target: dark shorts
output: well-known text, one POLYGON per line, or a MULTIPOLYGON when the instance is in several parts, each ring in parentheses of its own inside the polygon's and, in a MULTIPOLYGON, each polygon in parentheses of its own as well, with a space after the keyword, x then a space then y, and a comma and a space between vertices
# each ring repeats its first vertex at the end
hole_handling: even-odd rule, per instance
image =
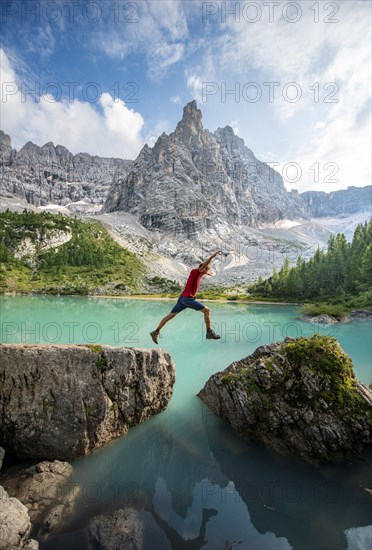
POLYGON ((205 306, 201 303, 191 297, 186 297, 180 296, 176 304, 171 311, 171 313, 178 313, 182 311, 187 308, 190 308, 199 311, 205 308, 205 306))

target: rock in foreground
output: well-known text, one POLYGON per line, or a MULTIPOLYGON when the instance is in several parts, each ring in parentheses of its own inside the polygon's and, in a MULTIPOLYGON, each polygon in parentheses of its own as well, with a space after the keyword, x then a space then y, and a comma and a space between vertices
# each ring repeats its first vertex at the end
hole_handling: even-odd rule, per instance
POLYGON ((286 339, 286 341, 258 347, 252 355, 231 364, 227 369, 212 376, 198 395, 213 412, 230 423, 239 434, 260 441, 279 452, 296 454, 306 461, 314 463, 341 460, 359 451, 372 440, 372 392, 356 379, 350 357, 345 354, 335 338, 316 335, 310 338, 286 339))
POLYGON ((51 534, 57 532, 70 517, 76 499, 79 494, 79 485, 68 482, 73 470, 69 463, 56 460, 52 462, 44 461, 32 466, 18 466, 5 470, 0 479, 9 495, 16 498, 26 506, 34 531, 37 526, 37 537, 39 541, 44 540, 51 534))
POLYGON ((28 538, 31 531, 31 524, 27 509, 20 501, 15 498, 10 498, 7 492, 0 485, 0 550, 38 550, 39 544, 34 540, 28 538))
POLYGON ((169 354, 161 349, 136 349, 94 345, 40 345, 2 344, 0 348, 0 418, 0 443, 6 451, 19 458, 66 459, 82 455, 127 432, 129 428, 143 421, 165 409, 172 395, 175 378, 175 366, 169 354))
POLYGON ((142 524, 137 511, 131 508, 117 510, 113 513, 99 516, 92 519, 88 529, 88 540, 86 546, 88 550, 92 550, 98 548, 102 550, 114 550, 118 549, 133 550, 141 550, 143 546, 142 524))
MULTIPOLYGON (((37 541, 29 538, 32 527, 29 515, 26 507, 16 498, 10 497, 4 487, 0 485, 0 550, 38 550, 39 546, 37 541)), ((0 471, 2 466, 2 460, 4 457, 4 449, 0 448, 0 471)))

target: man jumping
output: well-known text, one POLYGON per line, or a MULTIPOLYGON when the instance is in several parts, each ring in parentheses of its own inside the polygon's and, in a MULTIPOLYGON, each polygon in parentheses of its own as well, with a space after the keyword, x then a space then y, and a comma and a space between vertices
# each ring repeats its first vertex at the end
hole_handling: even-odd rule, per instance
POLYGON ((208 339, 218 339, 222 338, 211 329, 210 309, 203 304, 194 299, 199 285, 202 275, 212 275, 210 268, 211 261, 218 255, 222 253, 219 250, 208 259, 199 265, 197 269, 192 269, 190 273, 184 290, 178 300, 176 304, 168 315, 163 318, 156 329, 150 333, 152 339, 157 345, 160 331, 165 324, 186 308, 190 308, 203 313, 207 330, 206 337, 208 339))

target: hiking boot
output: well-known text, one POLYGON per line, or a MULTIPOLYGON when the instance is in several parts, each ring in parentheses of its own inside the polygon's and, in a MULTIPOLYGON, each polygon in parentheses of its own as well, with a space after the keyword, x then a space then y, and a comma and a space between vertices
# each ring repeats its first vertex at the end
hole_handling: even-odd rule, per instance
POLYGON ((211 329, 208 329, 206 335, 206 339, 219 339, 222 337, 218 335, 211 329))
POLYGON ((152 339, 155 344, 158 344, 159 331, 157 330, 153 330, 155 331, 150 332, 150 335, 152 339))

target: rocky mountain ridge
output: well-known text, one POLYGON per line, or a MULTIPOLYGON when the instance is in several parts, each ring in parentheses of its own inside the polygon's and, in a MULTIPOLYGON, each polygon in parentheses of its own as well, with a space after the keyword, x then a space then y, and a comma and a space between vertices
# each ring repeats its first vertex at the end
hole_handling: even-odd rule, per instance
POLYGON ((215 231, 223 225, 256 227, 263 223, 274 222, 284 218, 293 220, 299 217, 308 217, 296 195, 286 192, 281 176, 266 164, 259 161, 245 145, 243 140, 235 135, 231 127, 220 128, 213 134, 203 128, 201 112, 193 100, 184 107, 182 120, 178 123, 174 132, 168 135, 163 133, 152 148, 145 145, 134 162, 128 175, 114 182, 103 208, 105 212, 121 210, 133 213, 145 228, 173 234, 181 234, 191 239, 201 232, 209 230, 215 231))
POLYGON ((144 146, 136 160, 108 159, 83 154, 73 155, 64 147, 48 143, 41 148, 29 142, 18 152, 12 148, 10 137, 0 131, 0 168, 1 174, 0 209, 22 210, 26 208, 96 216, 109 227, 113 237, 122 245, 140 255, 152 255, 151 265, 156 276, 165 272, 169 279, 183 279, 188 268, 217 248, 225 251, 225 261, 217 268, 217 276, 210 280, 211 284, 234 284, 256 280, 259 274, 269 277, 273 267, 280 268, 286 255, 294 263, 300 253, 308 259, 319 246, 324 246, 331 233, 342 231, 351 238, 357 222, 362 222, 370 216, 372 186, 354 187, 331 193, 286 191, 280 174, 258 159, 229 126, 219 128, 213 133, 203 127, 202 114, 193 100, 184 107, 182 118, 170 135, 162 133, 153 147, 144 146), (154 252, 159 261, 154 263, 154 252))
POLYGON ((116 158, 105 158, 82 153, 73 155, 66 147, 49 142, 40 147, 31 142, 26 143, 18 152, 12 148, 11 137, 0 130, 0 159, 1 181, 1 197, 18 197, 36 206, 51 204, 64 205, 80 201, 100 207, 106 198, 109 188, 116 173, 124 174, 128 172, 132 161, 116 158))
POLYGON ((340 190, 328 193, 320 191, 308 191, 300 194, 299 196, 305 206, 306 210, 311 217, 336 216, 347 215, 369 210, 370 211, 372 207, 372 185, 362 187, 349 186, 346 190, 340 190))
POLYGON ((253 153, 235 133, 231 127, 219 128, 213 133, 203 128, 202 114, 194 100, 184 107, 183 115, 174 132, 168 135, 163 133, 152 148, 145 145, 135 161, 118 158, 105 158, 84 153, 73 155, 66 147, 49 142, 40 147, 29 141, 17 152, 12 146, 11 137, 0 129, 0 160, 1 180, 0 197, 19 198, 34 206, 59 205, 70 205, 71 209, 98 212, 104 204, 104 212, 122 210, 135 214, 141 223, 150 230, 158 228, 189 234, 215 223, 241 224, 253 226, 285 219, 348 215, 372 208, 372 186, 358 187, 351 186, 346 189, 333 192, 309 191, 299 194, 296 190, 286 191, 280 174, 256 158, 253 153))

